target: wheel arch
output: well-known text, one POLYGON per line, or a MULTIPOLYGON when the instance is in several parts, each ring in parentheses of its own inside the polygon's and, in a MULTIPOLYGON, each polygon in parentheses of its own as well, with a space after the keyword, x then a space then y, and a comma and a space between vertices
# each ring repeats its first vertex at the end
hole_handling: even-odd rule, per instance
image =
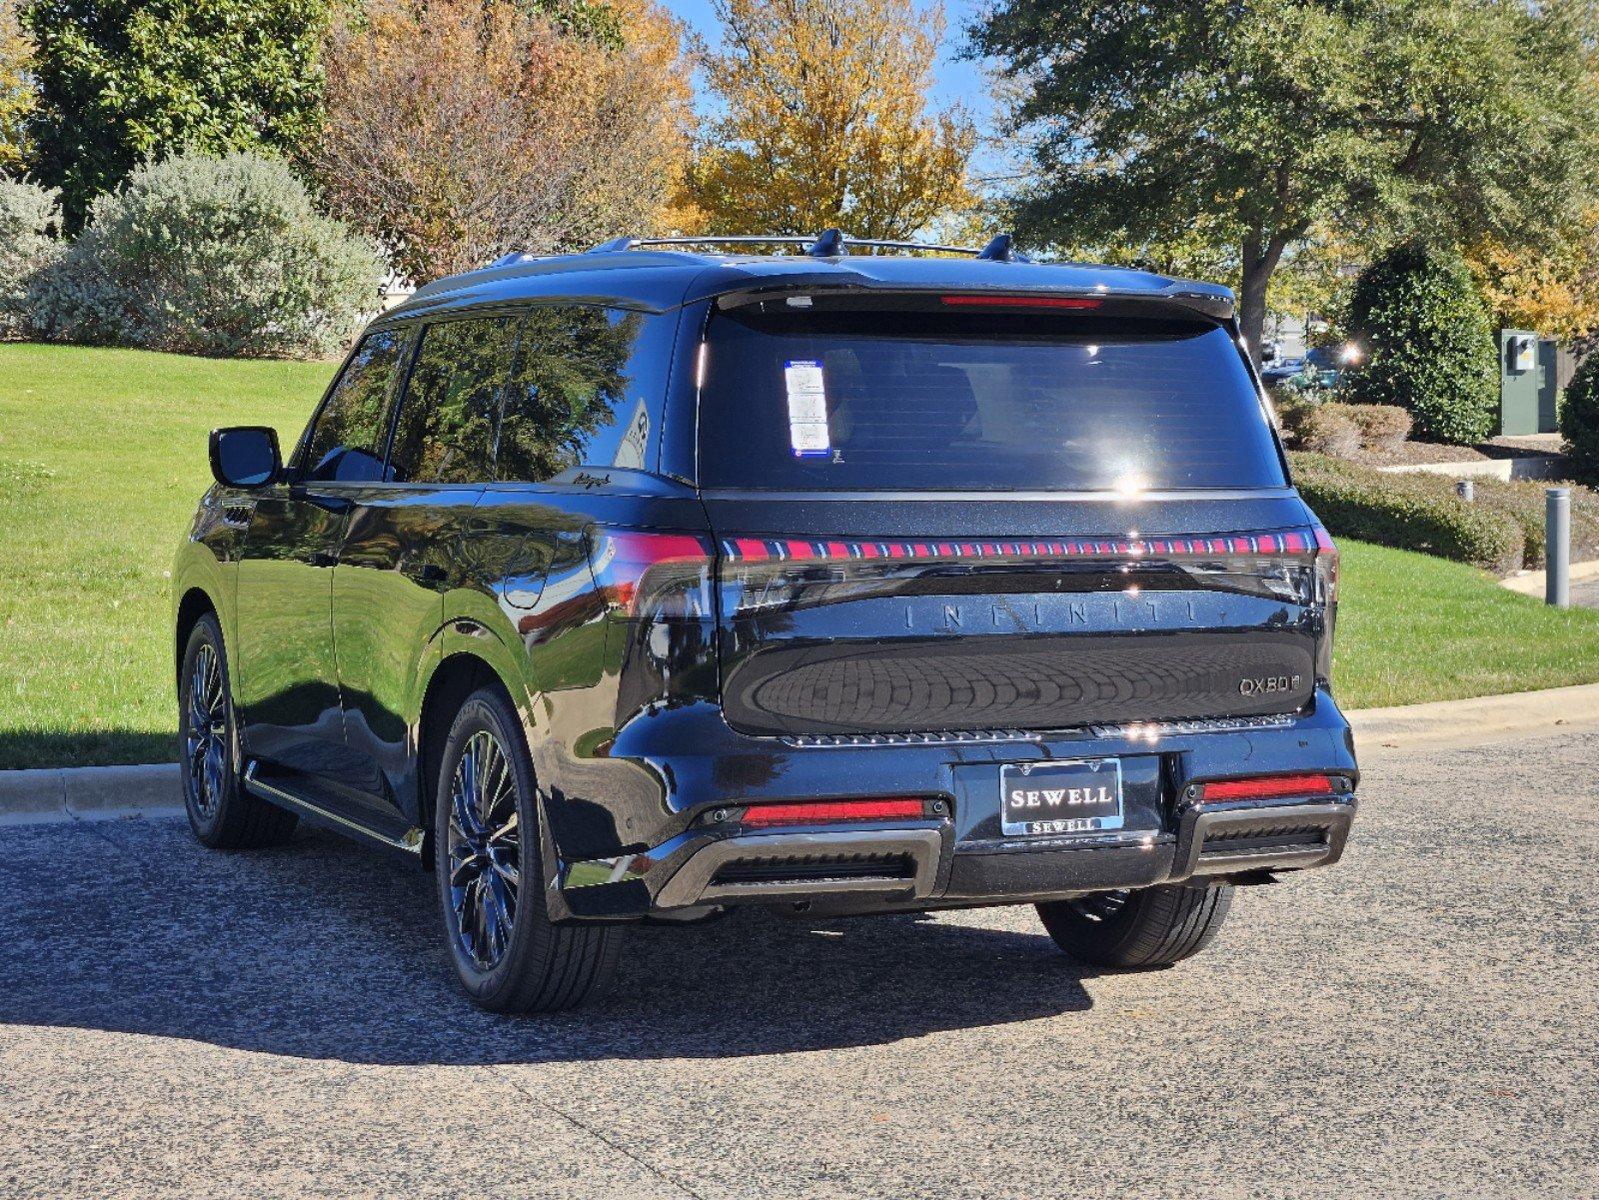
POLYGON ((182 595, 177 606, 174 624, 174 654, 173 667, 175 679, 181 674, 184 654, 193 629, 202 617, 208 613, 221 621, 220 608, 210 593, 200 586, 191 586, 182 595))
POLYGON ((456 713, 467 697, 483 687, 495 688, 515 713, 526 714, 527 704, 518 702, 518 687, 482 649, 500 644, 486 630, 467 636, 453 626, 447 626, 440 647, 440 657, 425 680, 417 712, 416 732, 418 824, 425 834, 424 854, 430 854, 436 787, 441 753, 456 713))

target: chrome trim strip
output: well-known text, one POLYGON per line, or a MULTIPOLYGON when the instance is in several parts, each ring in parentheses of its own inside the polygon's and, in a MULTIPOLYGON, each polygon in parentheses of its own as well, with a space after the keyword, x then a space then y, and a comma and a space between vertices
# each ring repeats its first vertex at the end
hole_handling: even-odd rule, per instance
POLYGON ((1202 805, 1189 807, 1180 815, 1177 846, 1172 871, 1173 881, 1195 876, 1265 869, 1292 869, 1332 865, 1342 856, 1358 805, 1353 795, 1336 798, 1276 801, 1240 808, 1218 809, 1202 805), (1271 828, 1287 823, 1319 828, 1324 840, 1320 846, 1254 847, 1204 852, 1207 835, 1224 836, 1271 828))
POLYGON ((1291 727, 1299 719, 1291 714, 1247 717, 1204 719, 1180 721, 1094 725, 1086 727, 1096 737, 1147 740, 1160 737, 1212 733, 1236 732, 1260 729, 1277 729, 1291 727))
POLYGON ((872 500, 889 503, 910 500, 955 501, 1092 501, 1125 505, 1153 501, 1202 500, 1292 499, 1298 495, 1291 485, 1248 489, 1170 489, 1142 491, 1133 495, 1112 491, 1042 491, 1038 490, 994 491, 827 491, 773 490, 742 488, 704 488, 700 493, 704 500, 785 501, 828 502, 872 500))
POLYGON ((351 819, 323 808, 257 778, 258 761, 252 761, 246 769, 243 781, 247 789, 263 799, 328 822, 341 830, 384 846, 420 858, 423 845, 423 830, 414 827, 402 838, 396 839, 377 832, 351 819))
POLYGON ((659 908, 676 908, 726 900, 757 900, 837 894, 846 892, 907 893, 918 899, 931 895, 944 843, 939 829, 882 829, 801 833, 770 833, 734 836, 710 843, 690 857, 661 888, 655 900, 659 908), (810 857, 851 854, 906 854, 915 865, 914 878, 870 877, 713 884, 717 871, 728 862, 747 857, 805 860, 810 857))
POLYGON ((1299 719, 1295 714, 1159 722, 1094 725, 1047 730, 983 729, 956 731, 807 735, 780 735, 774 740, 795 748, 850 748, 868 746, 903 746, 1039 742, 1058 737, 1086 734, 1099 738, 1144 741, 1165 737, 1289 728, 1299 719))
POLYGON ((1044 735, 1034 732, 1010 729, 989 730, 823 735, 784 735, 777 738, 782 744, 798 748, 830 748, 887 745, 892 746, 963 744, 1003 742, 1032 742, 1040 740, 1044 735))

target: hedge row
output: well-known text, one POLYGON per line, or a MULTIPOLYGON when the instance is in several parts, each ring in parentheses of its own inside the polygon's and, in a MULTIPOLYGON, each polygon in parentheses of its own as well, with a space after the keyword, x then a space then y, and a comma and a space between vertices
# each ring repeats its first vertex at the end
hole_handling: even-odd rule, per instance
MULTIPOLYGON (((1454 478, 1434 474, 1385 472, 1316 454, 1290 453, 1296 484, 1301 494, 1333 534, 1392 547, 1422 551, 1505 574, 1523 567, 1537 569, 1544 565, 1544 483, 1475 480, 1476 502, 1468 504, 1457 497, 1454 478)), ((1599 555, 1599 493, 1578 487, 1573 494, 1573 558, 1582 559, 1599 555)))

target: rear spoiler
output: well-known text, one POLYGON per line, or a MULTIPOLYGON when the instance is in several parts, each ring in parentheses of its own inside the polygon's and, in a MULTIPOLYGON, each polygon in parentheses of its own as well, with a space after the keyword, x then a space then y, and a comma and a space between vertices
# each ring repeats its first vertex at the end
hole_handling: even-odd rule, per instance
POLYGON ((836 270, 812 273, 796 272, 777 279, 768 278, 753 286, 728 272, 698 281, 687 299, 714 299, 719 308, 729 309, 790 293, 845 295, 886 295, 919 296, 959 294, 1000 297, 1007 296, 1093 299, 1110 302, 1158 303, 1191 311, 1224 325, 1235 317, 1235 300, 1229 288, 1178 280, 1165 287, 1126 289, 1100 285, 1090 288, 1049 288, 1018 286, 968 286, 908 287, 902 282, 875 282, 858 277, 842 280, 836 270))

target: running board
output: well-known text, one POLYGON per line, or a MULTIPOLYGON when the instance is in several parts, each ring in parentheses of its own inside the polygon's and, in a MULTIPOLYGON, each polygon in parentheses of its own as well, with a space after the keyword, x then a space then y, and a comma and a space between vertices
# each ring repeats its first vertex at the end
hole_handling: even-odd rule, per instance
POLYGON ((243 779, 246 789, 255 795, 279 806, 323 822, 342 833, 420 859, 423 848, 423 831, 418 828, 409 829, 404 836, 398 839, 378 832, 346 816, 339 814, 257 777, 259 762, 252 760, 247 767, 243 779))

